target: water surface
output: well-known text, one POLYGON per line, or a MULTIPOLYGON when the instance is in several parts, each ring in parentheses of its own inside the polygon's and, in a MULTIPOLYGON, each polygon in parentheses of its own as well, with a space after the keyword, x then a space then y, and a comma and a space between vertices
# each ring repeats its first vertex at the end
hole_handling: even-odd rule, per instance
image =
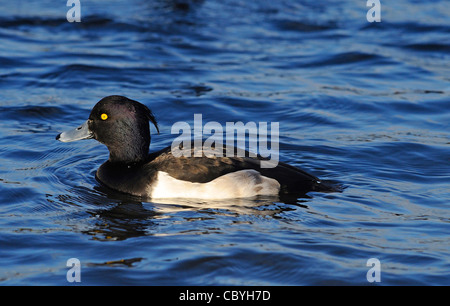
POLYGON ((81 1, 81 23, 69 23, 66 19, 67 6, 49 1, 16 1, 0 5, 0 285, 68 285, 66 261, 77 257, 81 263, 81 285, 367 285, 368 258, 377 258, 381 263, 381 285, 450 285, 450 185, 449 12, 447 1, 382 1, 382 22, 368 23, 366 1, 198 1, 81 1), (122 94, 150 106, 159 121, 161 133, 152 137, 151 151, 167 147, 176 136, 170 134, 172 124, 179 121, 193 122, 195 113, 201 113, 205 122, 280 122, 280 159, 345 187, 342 193, 310 193, 299 199, 260 198, 219 201, 174 200, 162 202, 144 201, 105 190, 95 179, 95 171, 109 156, 106 148, 93 140, 63 144, 54 140, 58 133, 83 123, 96 101, 109 94, 122 94))

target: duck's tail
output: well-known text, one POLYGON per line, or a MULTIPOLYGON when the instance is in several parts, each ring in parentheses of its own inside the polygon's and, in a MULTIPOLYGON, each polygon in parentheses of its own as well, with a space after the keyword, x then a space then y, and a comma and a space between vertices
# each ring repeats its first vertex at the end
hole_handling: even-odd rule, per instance
POLYGON ((344 187, 338 183, 326 180, 317 180, 315 184, 313 186, 313 191, 322 192, 342 192, 344 189, 344 187))

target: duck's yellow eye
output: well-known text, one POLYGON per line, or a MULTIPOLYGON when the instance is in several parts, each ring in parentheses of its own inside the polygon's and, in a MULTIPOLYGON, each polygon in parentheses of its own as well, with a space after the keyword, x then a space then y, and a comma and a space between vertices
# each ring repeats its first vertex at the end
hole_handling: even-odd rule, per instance
POLYGON ((108 117, 109 116, 105 113, 102 113, 104 114, 100 114, 102 115, 100 116, 102 120, 106 120, 108 117))

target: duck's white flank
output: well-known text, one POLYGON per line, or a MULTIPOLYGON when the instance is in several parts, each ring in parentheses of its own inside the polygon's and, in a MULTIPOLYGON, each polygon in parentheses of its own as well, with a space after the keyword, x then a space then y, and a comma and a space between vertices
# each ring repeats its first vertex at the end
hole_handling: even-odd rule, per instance
POLYGON ((263 176, 258 171, 249 169, 250 170, 242 170, 230 173, 219 177, 207 183, 197 183, 175 179, 165 172, 161 171, 158 172, 156 182, 150 188, 149 193, 152 198, 186 198, 209 199, 220 199, 235 198, 250 197, 258 195, 277 195, 280 189, 280 184, 274 179, 263 176))

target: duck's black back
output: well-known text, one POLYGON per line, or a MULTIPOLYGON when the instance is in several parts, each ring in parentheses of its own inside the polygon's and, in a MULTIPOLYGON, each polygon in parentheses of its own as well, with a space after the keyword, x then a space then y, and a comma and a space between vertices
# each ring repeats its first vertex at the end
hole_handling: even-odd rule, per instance
MULTIPOLYGON (((213 180, 223 175, 240 170, 253 169, 259 172, 264 176, 272 178, 278 181, 281 186, 280 192, 285 194, 292 193, 305 193, 311 191, 332 191, 333 188, 323 183, 316 177, 296 167, 280 162, 274 168, 265 168, 261 167, 261 161, 267 160, 259 156, 255 157, 251 157, 249 152, 242 150, 239 151, 244 157, 230 156, 225 156, 226 150, 225 144, 223 147, 224 152, 223 157, 206 157, 204 154, 200 157, 175 157, 171 151, 171 146, 149 155, 150 161, 145 166, 150 174, 155 170, 165 172, 176 179, 200 183, 205 183, 213 180)), ((189 156, 194 156, 194 148, 192 146, 191 153, 189 156)), ((237 148, 234 152, 237 153, 237 148)))

